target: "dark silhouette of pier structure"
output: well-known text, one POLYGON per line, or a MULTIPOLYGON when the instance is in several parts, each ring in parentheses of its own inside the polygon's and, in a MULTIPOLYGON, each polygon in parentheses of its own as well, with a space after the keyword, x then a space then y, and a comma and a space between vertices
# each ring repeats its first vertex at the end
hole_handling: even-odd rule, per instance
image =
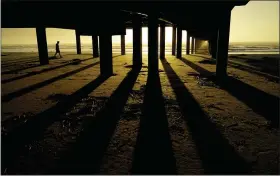
MULTIPOLYGON (((144 105, 144 118, 154 119, 152 124, 142 121, 136 157, 136 161, 133 167, 133 173, 147 173, 152 164, 157 163, 154 169, 156 174, 161 168, 163 173, 175 174, 175 162, 171 152, 165 159, 166 152, 162 152, 157 148, 163 148, 163 151, 171 151, 169 144, 169 138, 164 120, 165 113, 161 91, 158 70, 160 59, 167 74, 172 74, 168 76, 175 90, 175 84, 179 86, 175 92, 187 124, 189 125, 201 157, 204 161, 205 173, 247 173, 247 168, 240 157, 236 156, 234 150, 219 133, 214 124, 207 121, 206 115, 200 110, 199 106, 186 90, 173 70, 165 60, 165 27, 172 27, 172 55, 194 68, 200 72, 206 71, 194 66, 182 57, 182 31, 187 30, 187 37, 185 38, 187 55, 194 54, 202 41, 208 41, 211 56, 216 59, 216 79, 222 82, 227 79, 227 69, 231 10, 236 6, 246 5, 248 0, 224 1, 191 1, 163 1, 107 2, 70 1, 66 3, 61 1, 48 1, 38 2, 2 0, 1 5, 2 28, 36 28, 39 59, 41 65, 49 64, 49 58, 47 45, 46 28, 59 28, 75 30, 76 40, 76 53, 81 55, 81 35, 92 36, 92 54, 93 58, 99 57, 100 73, 99 77, 52 108, 39 114, 31 121, 16 130, 3 140, 3 147, 6 152, 3 157, 8 166, 12 161, 12 156, 18 150, 19 146, 29 142, 35 138, 40 138, 43 133, 43 129, 55 121, 54 116, 57 112, 62 113, 97 87, 113 74, 112 35, 121 35, 121 55, 125 55, 125 41, 126 29, 133 29, 133 41, 132 70, 113 94, 106 110, 100 111, 97 116, 107 118, 98 118, 97 125, 88 129, 75 147, 74 158, 71 156, 65 160, 74 166, 70 172, 74 173, 81 170, 85 173, 92 173, 91 168, 84 169, 86 161, 84 157, 95 155, 94 162, 94 167, 98 167, 102 153, 108 142, 110 136, 114 131, 115 125, 121 113, 121 109, 129 96, 129 91, 132 87, 142 66, 142 27, 148 27, 148 78, 146 94, 144 105), (152 143, 153 148, 146 154, 144 150, 147 143, 152 143), (94 138, 100 141, 94 145, 88 138, 94 133, 94 138), (158 135, 164 136, 158 141, 153 140, 158 135), (185 118, 188 116, 200 117, 191 119, 185 118), (219 152, 223 153, 219 158, 215 154, 219 152), (152 154, 154 155, 152 160, 147 161, 152 154), (158 130, 153 134, 155 125, 158 130), (186 105, 192 106, 186 111, 186 105), (212 161, 219 160, 218 165, 212 161), (224 164, 226 159, 231 162, 224 164), (160 35, 157 33, 160 26, 160 35), (94 152, 89 154, 88 150, 94 152), (221 165, 226 166, 221 169, 221 165), (95 151, 91 150, 93 146, 95 151), (25 138, 21 138, 24 134, 25 138)), ((6 102, 13 98, 79 71, 70 72, 4 97, 6 102)), ((250 96, 244 98, 248 105, 260 110, 252 99, 253 95, 260 95, 268 100, 278 101, 256 90, 249 92, 253 88, 246 86, 250 96)), ((245 85, 229 78, 225 89, 242 99, 243 95, 233 88, 233 84, 245 87, 245 85)), ((62 166, 55 171, 65 173, 62 166)), ((272 115, 261 112, 265 116, 272 115)), ((86 68, 98 63, 94 63, 86 68)))
POLYGON ((66 2, 48 2, 8 1, 3 0, 2 3, 2 28, 36 28, 37 40, 40 64, 48 64, 49 62, 46 34, 46 28, 50 27, 68 29, 74 29, 76 36, 76 44, 77 54, 81 54, 81 35, 92 36, 93 53, 93 57, 100 57, 100 64, 101 74, 110 75, 113 73, 112 59, 112 45, 111 36, 116 35, 121 35, 121 54, 125 55, 125 39, 126 29, 133 28, 133 66, 140 67, 142 63, 142 54, 141 27, 148 26, 148 49, 149 71, 153 72, 157 72, 158 66, 158 37, 160 38, 160 58, 165 58, 165 26, 173 26, 172 50, 172 54, 178 58, 182 58, 182 31, 187 30, 186 49, 186 54, 195 54, 196 47, 200 40, 207 40, 211 45, 211 55, 217 59, 216 76, 222 79, 227 75, 227 64, 231 11, 234 6, 246 5, 248 1, 242 0, 226 2, 218 1, 204 1, 194 2, 190 1, 180 2, 165 1, 161 2, 151 1, 121 2, 80 2, 76 1, 66 2), (59 10, 54 13, 49 10, 54 7, 59 10), (158 28, 160 26, 161 35, 158 36, 158 28), (192 44, 190 49, 190 41, 192 44), (99 36, 99 42, 97 36, 99 36))

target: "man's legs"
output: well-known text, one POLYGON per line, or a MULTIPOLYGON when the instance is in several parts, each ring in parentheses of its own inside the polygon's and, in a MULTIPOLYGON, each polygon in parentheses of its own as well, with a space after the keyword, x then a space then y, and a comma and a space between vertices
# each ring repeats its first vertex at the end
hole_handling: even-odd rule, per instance
POLYGON ((60 58, 63 58, 60 52, 59 51, 60 58))

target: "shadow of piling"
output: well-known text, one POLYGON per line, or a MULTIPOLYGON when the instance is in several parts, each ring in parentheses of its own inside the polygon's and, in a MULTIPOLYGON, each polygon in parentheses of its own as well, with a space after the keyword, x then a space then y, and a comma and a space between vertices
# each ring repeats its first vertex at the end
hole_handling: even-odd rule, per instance
POLYGON ((2 167, 7 168, 13 161, 24 148, 24 145, 32 142, 33 141, 38 140, 42 138, 45 130, 49 126, 56 121, 61 120, 57 117, 65 113, 79 101, 86 96, 100 85, 110 77, 100 76, 93 81, 92 81, 77 91, 70 95, 65 97, 64 99, 60 101, 54 106, 35 116, 30 118, 23 124, 17 127, 10 132, 4 136, 2 134, 2 167))
MULTIPOLYGON (((28 77, 39 74, 43 73, 57 69, 61 68, 71 65, 75 64, 73 63, 75 62, 72 62, 68 63, 52 67, 43 69, 39 71, 31 72, 24 75, 19 76, 4 80, 1 81, 2 85, 3 84, 14 81, 28 77)), ((38 65, 34 66, 26 68, 19 69, 15 70, 7 71, 4 73, 8 74, 20 71, 31 68, 42 66, 43 65, 38 65)), ((82 62, 89 60, 94 58, 89 58, 87 59, 81 60, 81 62, 82 62)), ((4 74, 3 72, 2 74, 4 74)))
POLYGON ((135 147, 133 164, 132 167, 132 174, 176 174, 176 163, 172 148, 172 145, 169 132, 167 118, 165 110, 164 102, 159 75, 158 72, 154 74, 149 74, 146 86, 144 100, 142 110, 142 115, 140 121, 140 127, 138 133, 137 142, 135 147))
MULTIPOLYGON (((46 68, 42 70, 34 72, 27 73, 27 74, 15 77, 8 79, 2 80, 1 83, 3 84, 14 81, 28 77, 39 74, 43 73, 57 69, 68 66, 68 65, 72 65, 78 62, 74 60, 76 59, 73 59, 72 62, 56 66, 48 68, 46 68)), ((35 65, 28 67, 20 68, 18 69, 5 71, 0 74, 11 74, 28 69, 38 67, 43 65, 38 64, 40 65, 35 65)), ((83 62, 92 59, 97 59, 95 58, 88 58, 83 60, 77 59, 81 62, 83 62)), ((112 57, 115 58, 123 55, 116 55, 112 57)), ((54 56, 51 57, 54 58, 54 56)))
POLYGON ((104 108, 97 112, 95 117, 89 121, 83 126, 85 126, 84 130, 79 137, 76 142, 69 151, 64 154, 64 157, 61 158, 56 165, 56 169, 52 170, 50 174, 95 174, 99 173, 99 171, 103 156, 109 144, 111 138, 114 132, 130 93, 139 74, 140 68, 136 69, 132 69, 118 87, 113 93, 106 104, 104 108))
POLYGON ((45 86, 59 80, 77 73, 94 66, 100 63, 99 61, 95 63, 94 63, 78 69, 71 71, 53 78, 47 80, 33 85, 31 85, 27 87, 21 89, 17 91, 9 93, 3 96, 2 97, 2 102, 6 102, 10 101, 15 98, 23 95, 30 92, 45 86))
MULTIPOLYGON (((9 65, 14 64, 18 65, 20 62, 20 64, 24 63, 37 62, 39 63, 39 56, 34 56, 36 57, 25 57, 17 59, 10 59, 6 60, 5 58, 5 62, 4 60, 3 65, 9 65)), ((49 60, 58 59, 55 56, 49 56, 48 58, 49 60)), ((69 55, 70 54, 67 54, 63 56, 69 55)))
POLYGON ((1 68, 5 68, 9 67, 14 66, 25 64, 37 63, 35 62, 39 63, 39 58, 38 60, 30 59, 29 60, 25 60, 13 61, 8 61, 1 63, 1 68))
POLYGON ((279 128, 279 98, 273 95, 267 93, 254 87, 239 80, 233 77, 228 76, 223 82, 218 82, 215 77, 215 74, 205 69, 190 61, 185 58, 180 59, 187 65, 189 66, 198 72, 202 75, 206 76, 210 76, 213 82, 214 82, 218 85, 223 89, 251 108, 254 112, 262 116, 267 120, 271 122, 271 127, 275 128, 279 128))
MULTIPOLYGON (((6 61, 9 62, 13 62, 16 61, 14 62, 25 60, 31 60, 38 59, 39 61, 39 57, 38 56, 34 56, 32 57, 26 57, 15 59, 10 59, 6 61)), ((9 56, 9 54, 7 55, 0 55, 3 56, 9 56)))
MULTIPOLYGON (((37 65, 32 65, 30 66, 17 69, 5 71, 1 72, 1 74, 13 74, 24 70, 37 67, 42 66, 39 64, 35 64, 37 65)), ((2 82, 3 84, 3 81, 2 82)))
POLYGON ((204 174, 244 174, 249 172, 249 168, 245 160, 236 153, 234 148, 230 145, 228 140, 222 135, 217 126, 213 123, 201 108, 199 104, 192 95, 187 89, 184 84, 179 77, 168 63, 164 60, 162 60, 162 64, 170 82, 181 110, 183 116, 185 121, 193 140, 196 145, 197 151, 201 159, 203 168, 204 170, 204 174))
MULTIPOLYGON (((244 63, 237 62, 232 58, 239 58, 239 56, 230 56, 228 62, 228 66, 241 70, 248 72, 264 77, 269 81, 275 82, 279 82, 279 69, 277 68, 278 64, 276 59, 276 63, 268 63, 272 66, 263 66, 263 64, 268 64, 259 60, 244 58, 241 60, 246 60, 247 64, 248 63, 250 64, 248 65, 244 63), (276 66, 275 68, 270 68, 273 67, 276 66)), ((209 58, 204 56, 196 55, 194 56, 202 58, 205 60, 199 61, 199 63, 208 64, 212 64, 212 65, 216 64, 216 59, 214 58, 209 58)))

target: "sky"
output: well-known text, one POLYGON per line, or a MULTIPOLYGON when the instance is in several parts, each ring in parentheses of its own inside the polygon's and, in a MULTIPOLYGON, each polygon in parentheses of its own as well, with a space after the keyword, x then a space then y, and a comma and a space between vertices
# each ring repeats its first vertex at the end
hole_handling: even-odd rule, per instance
MULTIPOLYGON (((243 6, 236 6, 232 11, 231 15, 230 38, 230 43, 237 42, 279 42, 279 1, 250 1, 247 5, 243 6)), ((1 39, 2 45, 11 44, 37 44, 35 28, 13 28, 1 28, 1 39)), ((61 43, 75 43, 75 31, 63 29, 47 28, 46 30, 47 36, 47 40, 48 44, 56 43, 58 39, 61 43)), ((166 30, 166 43, 171 43, 172 37, 172 28, 168 27, 166 30)), ((132 43, 132 30, 127 29, 126 34, 126 43, 132 43)), ((147 28, 142 28, 142 34, 143 44, 147 44, 147 28)), ((91 36, 81 36, 81 44, 91 43, 91 36)), ((112 36, 112 43, 120 43, 120 36, 112 36)), ((182 38, 186 38, 186 33, 184 30, 182 38)))

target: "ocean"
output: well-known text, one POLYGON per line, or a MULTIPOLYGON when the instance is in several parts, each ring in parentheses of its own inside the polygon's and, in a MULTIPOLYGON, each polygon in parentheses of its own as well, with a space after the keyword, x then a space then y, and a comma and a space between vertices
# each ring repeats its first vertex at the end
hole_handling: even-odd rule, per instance
MULTIPOLYGON (((279 44, 277 43, 230 43, 229 48, 229 54, 279 54, 279 44)), ((24 45, 2 45, 1 48, 1 52, 38 52, 37 45, 38 44, 26 44, 24 45)), ((76 45, 74 44, 63 44, 63 42, 61 42, 60 47, 61 52, 76 52, 76 45)), ((82 52, 85 53, 91 53, 92 51, 92 45, 89 43, 85 43, 87 44, 82 44, 82 52)), ((113 44, 113 53, 120 53, 120 44, 114 43, 113 44)), ((132 53, 132 44, 127 43, 126 46, 126 53, 132 53)), ((166 54, 171 54, 171 44, 166 43, 166 54)), ((55 44, 49 44, 48 47, 48 51, 50 52, 54 52, 55 50, 55 44)), ((198 51, 201 51, 208 52, 207 47, 207 45, 203 45, 198 51)), ((148 49, 146 44, 142 46, 143 53, 147 53, 148 49)), ((183 42, 182 48, 182 52, 185 53, 186 49, 185 45, 183 42)))

